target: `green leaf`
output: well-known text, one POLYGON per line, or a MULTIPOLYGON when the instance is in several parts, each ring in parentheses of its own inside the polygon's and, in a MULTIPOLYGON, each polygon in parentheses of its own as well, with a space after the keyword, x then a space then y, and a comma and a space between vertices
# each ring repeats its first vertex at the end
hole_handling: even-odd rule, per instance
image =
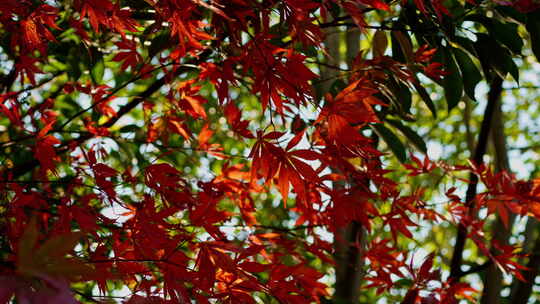
POLYGON ((526 28, 528 32, 530 37, 532 50, 535 56, 540 63, 540 20, 536 18, 532 17, 535 16, 532 14, 527 15, 526 28))
POLYGON ((80 66, 81 64, 81 56, 85 57, 84 53, 86 52, 81 52, 81 49, 77 46, 73 46, 69 51, 67 58, 67 62, 68 66, 67 73, 71 80, 78 80, 82 74, 82 70, 80 66))
POLYGON ((456 106, 460 100, 463 94, 463 80, 454 58, 451 52, 446 47, 443 52, 445 68, 448 75, 445 76, 443 80, 443 86, 445 94, 445 98, 447 103, 448 111, 452 110, 456 106))
POLYGON ((507 57, 504 57, 506 68, 507 70, 514 79, 519 87, 519 70, 513 59, 509 56, 505 56, 507 57))
POLYGON ((381 124, 375 124, 370 126, 374 131, 377 134, 383 139, 390 149, 398 159, 401 163, 406 162, 407 158, 406 152, 405 148, 403 144, 400 140, 392 131, 381 124))
POLYGON ((410 114, 410 109, 412 102, 412 95, 408 86, 404 85, 403 83, 399 83, 399 90, 397 96, 398 97, 400 102, 401 102, 402 109, 405 113, 410 114))
POLYGON ((318 51, 316 47, 311 45, 310 46, 306 46, 300 45, 303 47, 299 47, 299 50, 303 52, 306 55, 310 57, 315 57, 318 55, 318 51))
POLYGON ((385 120, 401 132, 417 149, 425 154, 426 152, 427 154, 427 146, 425 142, 422 137, 417 134, 414 130, 407 126, 401 123, 400 121, 392 119, 387 119, 385 120))
POLYGON ((134 124, 128 124, 130 125, 126 125, 120 128, 119 132, 122 133, 131 133, 136 132, 141 130, 141 127, 138 126, 134 124))
POLYGON ((162 31, 153 38, 148 49, 148 54, 149 58, 152 58, 165 48, 170 41, 170 35, 169 31, 162 31))
POLYGON ((477 33, 477 40, 475 43, 475 48, 479 56, 479 60, 481 61, 485 77, 489 77, 494 70, 500 77, 504 79, 511 68, 508 61, 511 57, 508 51, 499 44, 493 37, 486 34, 481 33, 477 33))
POLYGON ((65 95, 63 96, 59 96, 56 100, 56 104, 60 110, 62 114, 63 114, 67 117, 68 117, 81 110, 82 108, 79 103, 76 102, 73 96, 69 95, 65 95))
POLYGON ((464 90, 468 97, 476 101, 475 94, 475 89, 478 83, 482 80, 482 76, 479 70, 467 53, 460 49, 454 48, 453 52, 458 65, 461 71, 463 79, 464 90))
POLYGON ((518 32, 518 25, 514 23, 503 23, 493 19, 491 29, 489 30, 491 35, 496 39, 507 47, 515 54, 521 54, 524 43, 518 32))
POLYGON ((335 96, 345 89, 347 86, 347 84, 341 79, 336 79, 331 85, 329 89, 329 93, 333 96, 335 96))
POLYGON ((119 147, 119 149, 121 152, 122 157, 129 159, 132 159, 136 157, 138 162, 144 162, 144 158, 141 158, 142 156, 137 149, 132 149, 133 145, 130 144, 123 141, 117 140, 116 143, 119 147))
POLYGON ((92 79, 95 84, 100 84, 103 82, 103 78, 105 69, 105 65, 102 56, 99 57, 93 64, 91 68, 91 75, 92 79))
POLYGON ((384 96, 390 100, 396 109, 397 114, 402 118, 411 119, 412 116, 410 112, 410 108, 412 103, 412 95, 410 91, 410 88, 392 74, 387 72, 387 89, 383 85, 381 88, 381 92, 384 96))
POLYGON ((467 38, 458 36, 455 36, 453 40, 453 41, 461 46, 461 47, 472 55, 476 57, 477 57, 477 53, 475 48, 474 46, 474 42, 467 38))
POLYGON ((523 41, 519 35, 518 30, 518 25, 514 23, 503 23, 496 19, 487 17, 487 16, 479 14, 473 14, 466 17, 465 20, 473 21, 482 24, 488 31, 491 36, 509 49, 516 54, 520 54, 523 47, 523 41))
POLYGON ((521 23, 525 23, 526 19, 526 15, 517 11, 516 9, 510 6, 497 6, 496 5, 495 10, 503 16, 505 16, 515 20, 521 23))
POLYGON ((415 81, 413 85, 420 96, 435 118, 437 118, 437 111, 435 105, 432 100, 428 93, 422 85, 417 81, 415 81))
POLYGON ((394 285, 399 288, 408 288, 414 284, 414 281, 410 279, 406 278, 402 279, 400 279, 395 282, 394 285))

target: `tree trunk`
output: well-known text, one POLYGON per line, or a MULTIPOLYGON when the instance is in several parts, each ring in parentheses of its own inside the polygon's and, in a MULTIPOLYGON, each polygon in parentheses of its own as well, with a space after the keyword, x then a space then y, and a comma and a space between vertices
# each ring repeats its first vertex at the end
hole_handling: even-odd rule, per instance
POLYGON ((537 237, 534 246, 532 253, 529 257, 529 261, 526 266, 530 270, 526 271, 523 271, 525 282, 521 281, 517 281, 517 284, 512 292, 511 299, 509 303, 516 304, 524 304, 528 303, 531 294, 535 279, 538 274, 538 271, 540 267, 540 237, 537 237))
MULTIPOLYGON (((491 131, 491 140, 494 148, 495 164, 495 169, 497 172, 506 171, 510 171, 510 167, 508 157, 508 153, 506 143, 506 138, 504 132, 504 119, 502 113, 502 101, 499 99, 494 110, 493 117, 493 121, 491 131)), ((492 263, 487 269, 483 280, 484 286, 481 300, 481 304, 496 304, 500 303, 500 294, 502 287, 502 274, 498 267, 492 263)), ((508 228, 506 227, 500 217, 497 217, 492 227, 493 235, 493 239, 498 241, 502 244, 507 244, 512 228, 515 217, 513 214, 509 218, 508 228)))
POLYGON ((526 267, 530 268, 522 272, 526 281, 514 280, 510 297, 510 303, 514 304, 527 303, 531 295, 533 286, 534 286, 536 277, 540 268, 540 222, 536 219, 529 216, 524 233, 525 236, 524 247, 525 252, 530 253, 526 267))
POLYGON ((323 97, 325 93, 329 92, 332 84, 337 78, 339 74, 339 70, 338 68, 341 62, 341 58, 339 49, 339 45, 341 40, 341 33, 338 28, 331 28, 325 31, 326 37, 324 43, 328 54, 324 64, 320 66, 320 78, 322 81, 319 94, 319 98, 323 97))
MULTIPOLYGON (((360 286, 363 274, 362 269, 363 265, 362 248, 364 244, 365 232, 361 224, 357 222, 353 222, 347 226, 336 231, 334 238, 334 256, 336 264, 335 269, 336 274, 335 289, 333 297, 334 302, 339 303, 357 303, 359 299, 360 286)), ((323 94, 329 91, 333 82, 339 77, 339 69, 342 57, 339 50, 342 35, 333 28, 333 32, 329 33, 325 42, 329 57, 327 61, 327 65, 321 68, 321 79, 330 79, 324 82, 322 86, 323 94)), ((360 35, 359 31, 355 30, 346 32, 346 55, 344 59, 348 63, 350 69, 352 60, 359 53, 360 35)), ((336 182, 335 187, 343 187, 346 186, 336 182)))

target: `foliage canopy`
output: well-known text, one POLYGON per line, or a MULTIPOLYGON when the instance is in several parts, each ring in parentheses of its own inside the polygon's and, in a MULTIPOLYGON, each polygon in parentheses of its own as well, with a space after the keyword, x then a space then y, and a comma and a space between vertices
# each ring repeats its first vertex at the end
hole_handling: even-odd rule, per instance
MULTIPOLYGON (((534 172, 512 175, 507 144, 531 145, 538 109, 533 91, 523 89, 534 84, 536 58, 540 58, 540 4, 533 0, 502 1, 420 0, 406 1, 364 0, 71 0, 1 0, 0 5, 0 232, 0 303, 377 303, 454 303, 479 300, 483 303, 525 303, 536 296, 533 288, 540 261, 540 238, 536 218, 540 218, 540 190, 534 172)), ((536 147, 523 148, 521 168, 537 168, 536 147)))

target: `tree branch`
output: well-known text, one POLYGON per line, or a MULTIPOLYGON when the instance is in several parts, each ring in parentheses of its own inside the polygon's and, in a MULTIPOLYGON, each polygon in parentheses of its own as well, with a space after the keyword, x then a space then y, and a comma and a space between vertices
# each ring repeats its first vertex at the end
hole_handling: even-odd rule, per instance
MULTIPOLYGON (((171 75, 165 75, 158 79, 153 83, 144 91, 135 97, 128 103, 121 107, 115 116, 110 118, 98 127, 108 128, 113 126, 118 120, 159 90, 171 77, 171 75)), ((40 165, 37 159, 33 159, 22 164, 15 166, 11 171, 13 177, 16 178, 29 172, 40 165)), ((61 154, 66 153, 74 145, 79 145, 94 136, 89 133, 85 134, 81 135, 77 138, 62 143, 57 149, 56 153, 61 154)), ((198 56, 198 58, 191 63, 196 65, 205 61, 210 55, 212 51, 208 48, 198 56)), ((192 66, 187 65, 183 65, 175 71, 172 77, 176 77, 192 68, 192 66)))
MULTIPOLYGON (((488 101, 486 106, 477 144, 474 153, 472 160, 476 166, 483 163, 483 156, 485 155, 492 122, 493 115, 497 101, 501 97, 503 79, 496 75, 491 82, 490 89, 488 96, 488 101)), ((461 268, 463 257, 463 253, 467 236, 467 227, 461 222, 458 227, 458 232, 451 261, 450 279, 458 279, 461 273, 461 268)), ((465 204, 469 209, 471 211, 474 204, 474 200, 477 193, 478 177, 475 173, 471 173, 469 179, 469 183, 465 198, 465 204)))
MULTIPOLYGON (((122 89, 136 81, 139 80, 146 75, 150 74, 168 65, 160 65, 160 66, 144 73, 136 75, 136 76, 117 87, 105 96, 96 102, 85 108, 81 110, 74 115, 67 119, 58 129, 62 130, 71 122, 91 109, 95 108, 97 106, 101 103, 106 101, 115 94, 122 89)), ((163 77, 150 86, 152 86, 161 81, 165 79, 165 77, 163 77)), ((119 113, 114 117, 120 116, 126 113, 126 112, 121 114, 119 113)), ((162 81, 161 86, 166 82, 162 81)))
POLYGON ((535 284, 535 278, 538 274, 540 267, 540 254, 538 254, 540 251, 540 237, 537 237, 532 253, 529 258, 529 261, 526 266, 528 270, 523 272, 523 276, 526 281, 517 281, 517 284, 512 292, 511 299, 509 303, 516 304, 524 304, 528 303, 530 296, 532 292, 533 285, 535 284))
POLYGON ((456 278, 456 279, 459 278, 466 276, 470 274, 478 273, 483 271, 489 268, 494 263, 490 260, 489 260, 485 262, 485 263, 477 265, 473 267, 466 271, 461 271, 457 277, 456 278))
MULTIPOLYGON (((325 23, 321 23, 320 26, 321 28, 340 27, 342 26, 347 27, 352 27, 354 28, 359 26, 355 23, 351 22, 338 22, 334 21, 325 23)), ((363 28, 393 31, 408 31, 407 29, 401 28, 397 28, 385 26, 384 25, 378 26, 365 25, 361 27, 363 28)))
MULTIPOLYGON (((494 149, 495 163, 495 172, 510 171, 504 128, 504 119, 502 113, 502 100, 500 97, 496 103, 493 119, 491 133, 491 140, 494 149)), ((494 263, 486 269, 486 274, 483 278, 484 286, 480 303, 483 304, 496 304, 500 303, 500 294, 502 287, 502 272, 494 263)), ((497 240, 501 244, 507 244, 515 218, 515 214, 510 214, 508 221, 508 228, 499 216, 497 216, 491 228, 493 237, 493 240, 497 240)), ((495 255, 499 254, 496 249, 492 247, 491 250, 495 255)))

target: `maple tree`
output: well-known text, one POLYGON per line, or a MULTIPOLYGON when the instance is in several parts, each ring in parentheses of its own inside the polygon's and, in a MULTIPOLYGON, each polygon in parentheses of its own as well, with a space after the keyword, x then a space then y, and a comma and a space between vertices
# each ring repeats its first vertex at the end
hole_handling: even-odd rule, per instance
MULTIPOLYGON (((0 303, 377 303, 455 303, 462 302, 525 303, 536 294, 533 289, 540 262, 540 239, 534 232, 540 218, 540 183, 532 175, 513 175, 506 141, 512 136, 535 140, 503 110, 507 84, 529 82, 520 78, 540 56, 540 4, 533 0, 503 1, 265 0, 85 0, 4 0, 0 2, 0 197, 0 303), (453 147, 453 155, 437 158, 428 147, 435 144, 453 147)), ((511 101, 517 113, 538 113, 517 94, 511 101)))

